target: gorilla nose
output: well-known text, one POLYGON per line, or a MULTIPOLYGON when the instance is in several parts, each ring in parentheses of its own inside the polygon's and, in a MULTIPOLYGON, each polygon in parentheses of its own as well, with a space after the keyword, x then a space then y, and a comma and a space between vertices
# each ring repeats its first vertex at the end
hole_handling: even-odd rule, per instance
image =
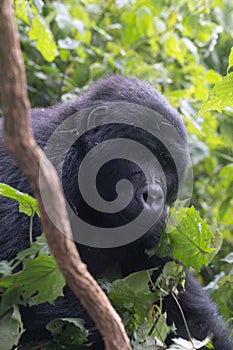
POLYGON ((160 185, 154 185, 149 188, 150 189, 146 188, 142 189, 137 194, 137 200, 143 208, 146 208, 151 209, 152 207, 163 206, 165 198, 164 193, 160 185))
POLYGON ((141 199, 142 203, 146 203, 148 198, 148 192, 149 191, 145 190, 143 191, 142 191, 141 195, 141 199))

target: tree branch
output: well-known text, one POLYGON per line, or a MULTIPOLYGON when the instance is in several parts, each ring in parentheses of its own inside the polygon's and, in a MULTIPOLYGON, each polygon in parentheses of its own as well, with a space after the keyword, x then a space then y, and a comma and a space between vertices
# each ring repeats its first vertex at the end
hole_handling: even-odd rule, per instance
POLYGON ((120 318, 99 286, 87 270, 86 266, 81 260, 75 245, 72 239, 72 235, 64 199, 61 192, 59 180, 54 168, 49 161, 43 162, 42 169, 40 162, 42 156, 45 156, 42 151, 37 145, 33 137, 30 124, 29 111, 30 105, 27 93, 27 87, 24 67, 17 30, 15 28, 13 8, 10 0, 1 0, 0 7, 0 92, 4 117, 4 142, 6 148, 19 165, 29 181, 36 197, 41 214, 41 223, 47 239, 49 247, 56 260, 59 267, 71 289, 78 298, 94 321, 96 325, 103 337, 107 350, 131 350, 130 343, 120 318), (65 235, 51 222, 46 212, 41 199, 39 187, 39 169, 42 176, 44 189, 50 197, 55 217, 65 235))

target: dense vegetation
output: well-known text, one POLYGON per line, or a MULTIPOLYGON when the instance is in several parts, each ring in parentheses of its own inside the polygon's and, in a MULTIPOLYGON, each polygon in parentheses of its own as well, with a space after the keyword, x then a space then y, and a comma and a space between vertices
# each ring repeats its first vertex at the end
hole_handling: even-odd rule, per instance
MULTIPOLYGON (((186 124, 189 134, 190 151, 193 165, 194 183, 192 202, 197 211, 193 207, 186 212, 184 220, 166 239, 172 246, 173 256, 195 271, 197 277, 204 285, 226 319, 233 326, 233 192, 233 52, 231 48, 233 36, 233 6, 230 0, 197 1, 193 0, 163 0, 156 2, 152 0, 66 0, 62 1, 44 0, 14 0, 15 11, 28 80, 28 89, 32 106, 48 106, 60 101, 66 101, 85 90, 95 80, 110 74, 122 74, 146 80, 165 95, 172 105, 178 109, 186 124), (179 242, 174 246, 173 237, 179 230, 179 242), (202 224, 202 241, 195 240, 202 224), (183 243, 187 248, 189 259, 182 248, 183 243), (185 241, 184 231, 189 233, 189 239, 185 241)), ((20 253, 15 262, 0 262, 0 290, 2 297, 0 308, 0 330, 1 348, 7 350, 18 343, 22 331, 18 304, 35 304, 53 300, 62 293, 64 283, 42 237, 26 251, 20 253), (11 274, 21 262, 25 269, 21 272, 11 274), (24 296, 22 300, 22 280, 25 284, 24 296), (44 284, 40 285, 40 273, 44 284), (56 282, 56 288, 49 287, 56 282), (35 277, 34 268, 39 272, 35 277)), ((101 281, 113 304, 121 315, 133 345, 137 349, 154 344, 154 339, 158 338, 162 345, 168 331, 164 324, 165 316, 160 310, 153 310, 152 303, 173 289, 174 285, 183 279, 183 271, 174 263, 169 263, 159 281, 158 293, 152 294, 148 289, 148 274, 144 271, 113 283, 101 281), (169 286, 167 282, 172 275, 175 283, 169 286)), ((71 349, 84 341, 88 335, 81 320, 62 319, 54 321, 49 327, 54 337, 54 345, 42 345, 36 348, 71 349)), ((20 211, 32 216, 37 209, 33 200, 1 184, 0 193, 20 201, 20 211)))

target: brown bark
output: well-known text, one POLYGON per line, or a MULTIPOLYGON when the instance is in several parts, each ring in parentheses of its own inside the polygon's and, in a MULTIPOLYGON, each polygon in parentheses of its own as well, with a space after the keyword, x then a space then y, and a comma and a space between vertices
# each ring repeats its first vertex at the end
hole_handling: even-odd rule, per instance
POLYGON ((40 160, 43 154, 42 150, 38 147, 32 135, 30 124, 29 111, 30 105, 27 93, 27 87, 23 61, 19 43, 18 33, 15 27, 13 8, 10 0, 0 0, 0 93, 4 118, 4 142, 6 148, 19 165, 28 178, 38 202, 38 204, 41 214, 41 221, 50 249, 56 260, 59 267, 71 289, 78 298, 94 321, 104 339, 106 349, 111 350, 131 350, 130 343, 120 318, 101 289, 92 277, 87 270, 86 266, 81 260, 74 243, 71 238, 72 234, 63 196, 61 193, 58 177, 51 163, 47 160, 40 171, 44 179, 44 189, 50 196, 54 214, 65 235, 51 222, 43 206, 40 194, 39 185, 39 176, 40 160))

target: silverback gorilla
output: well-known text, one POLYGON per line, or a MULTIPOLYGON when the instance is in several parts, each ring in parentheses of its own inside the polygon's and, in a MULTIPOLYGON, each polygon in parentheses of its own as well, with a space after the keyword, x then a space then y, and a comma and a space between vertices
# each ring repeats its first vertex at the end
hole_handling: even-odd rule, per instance
MULTIPOLYGON (((96 145, 109 139, 120 138, 144 143, 157 158, 165 175, 166 189, 165 193, 158 177, 152 191, 158 202, 163 203, 163 207, 156 222, 145 234, 129 243, 109 248, 94 247, 76 243, 82 258, 87 265, 90 271, 95 277, 104 276, 106 269, 112 269, 118 271, 118 275, 125 276, 133 272, 145 269, 156 268, 157 277, 168 260, 154 256, 149 258, 145 251, 154 247, 158 244, 167 211, 167 207, 176 199, 179 181, 177 168, 171 154, 159 140, 152 135, 148 136, 144 130, 133 125, 112 122, 89 130, 79 138, 78 142, 73 143, 67 153, 62 166, 62 183, 67 202, 75 211, 81 219, 97 227, 110 228, 121 226, 135 218, 147 204, 149 195, 147 180, 140 167, 127 159, 119 158, 107 161, 99 170, 96 177, 96 186, 101 197, 107 201, 112 201, 117 198, 116 185, 122 179, 128 179, 133 185, 134 194, 132 199, 120 214, 98 211, 85 202, 78 186, 78 169, 85 155, 96 145)), ((144 82, 120 76, 115 76, 95 83, 91 89, 74 102, 45 109, 33 109, 31 114, 33 131, 38 144, 44 148, 50 136, 58 125, 75 113, 90 107, 122 102, 130 103, 141 107, 145 107, 159 114, 175 128, 183 141, 184 149, 179 149, 180 156, 184 167, 187 148, 186 130, 178 114, 168 103, 161 94, 144 82)), ((224 323, 215 306, 201 287, 189 273, 186 274, 186 291, 179 296, 179 302, 183 310, 192 337, 201 340, 212 333, 214 350, 232 350, 232 345, 227 328, 224 323)), ((92 326, 91 321, 79 302, 73 295, 68 287, 64 289, 64 297, 59 297, 52 306, 48 303, 32 307, 22 307, 21 312, 26 330, 25 339, 42 339, 48 336, 45 326, 51 319, 63 317, 81 317, 85 319, 88 327, 92 326)), ((19 214, 17 204, 10 200, 0 197, 0 260, 9 260, 14 258, 18 252, 29 246, 29 236, 28 232, 29 220, 25 215, 19 214)), ((24 192, 30 193, 29 184, 13 160, 9 157, 0 142, 0 182, 8 184, 24 192)), ((187 332, 179 310, 173 298, 169 296, 165 298, 163 307, 168 316, 168 325, 174 323, 177 329, 176 336, 188 339, 187 332)), ((100 336, 97 332, 93 337, 94 342, 93 349, 103 349, 104 345, 100 336)), ((38 217, 34 221, 33 232, 34 238, 41 234, 41 230, 38 217)), ((0 140, 2 140, 2 121, 0 121, 0 140)), ((171 343, 172 335, 167 338, 167 344, 171 343)))

